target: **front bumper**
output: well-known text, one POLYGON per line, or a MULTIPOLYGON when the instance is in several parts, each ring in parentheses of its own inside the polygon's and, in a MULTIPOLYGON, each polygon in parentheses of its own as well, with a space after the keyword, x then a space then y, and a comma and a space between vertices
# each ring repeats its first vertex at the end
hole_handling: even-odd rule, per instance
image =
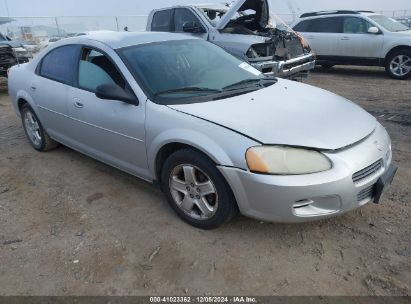
POLYGON ((289 223, 294 222, 301 222, 326 218, 350 211, 366 204, 374 199, 374 189, 380 177, 387 171, 390 166, 392 158, 390 140, 388 134, 379 123, 377 129, 367 138, 361 142, 342 150, 324 153, 333 162, 333 168, 327 171, 308 175, 281 176, 257 174, 236 168, 218 167, 230 185, 236 198, 241 213, 247 216, 264 221, 289 223), (355 172, 361 172, 375 163, 380 163, 376 170, 356 181, 352 180, 355 172))
POLYGON ((254 62, 250 62, 253 66, 265 74, 269 76, 274 76, 284 78, 292 78, 301 76, 303 74, 307 75, 310 70, 314 69, 316 63, 314 54, 308 54, 303 56, 292 59, 285 61, 268 61, 254 62))
POLYGON ((0 62, 0 76, 3 77, 7 77, 7 73, 8 69, 9 69, 13 66, 17 64, 16 61, 12 60, 5 62, 0 62))

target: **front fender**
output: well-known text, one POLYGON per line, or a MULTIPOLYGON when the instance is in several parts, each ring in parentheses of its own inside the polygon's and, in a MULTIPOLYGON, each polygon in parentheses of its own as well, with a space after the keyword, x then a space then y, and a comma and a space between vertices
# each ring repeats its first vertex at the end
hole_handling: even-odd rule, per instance
POLYGON ((146 108, 146 141, 148 165, 150 171, 153 177, 155 177, 156 169, 156 159, 159 152, 166 144, 177 143, 193 147, 206 155, 218 165, 246 169, 245 153, 248 148, 258 143, 240 134, 228 129, 205 120, 177 111, 166 106, 156 104, 148 102, 146 108))
POLYGON ((156 158, 161 148, 167 145, 167 144, 176 143, 187 145, 192 147, 202 152, 212 159, 217 165, 234 166, 233 162, 224 150, 211 138, 199 132, 192 130, 175 128, 170 130, 165 131, 157 135, 153 140, 147 152, 148 156, 150 172, 155 175, 156 169, 156 158))

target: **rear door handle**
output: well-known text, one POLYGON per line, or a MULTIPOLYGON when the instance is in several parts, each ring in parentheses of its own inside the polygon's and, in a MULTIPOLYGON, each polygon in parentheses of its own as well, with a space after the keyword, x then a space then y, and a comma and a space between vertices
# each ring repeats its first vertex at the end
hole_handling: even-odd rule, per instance
POLYGON ((349 40, 351 39, 348 37, 342 37, 341 40, 346 40, 344 41, 349 40))

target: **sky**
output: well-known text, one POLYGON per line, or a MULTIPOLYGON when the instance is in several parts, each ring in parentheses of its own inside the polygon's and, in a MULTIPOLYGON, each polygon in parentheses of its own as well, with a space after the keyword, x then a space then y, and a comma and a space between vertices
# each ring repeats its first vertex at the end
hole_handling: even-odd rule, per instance
MULTIPOLYGON (((182 4, 222 2, 228 2, 223 0, 137 0, 0 0, 0 16, 83 16, 142 15, 147 14, 151 9, 178 4, 182 4)), ((305 0, 269 0, 270 6, 270 10, 280 14, 286 14, 290 12, 290 7, 287 2, 290 2, 295 11, 299 13, 310 11, 338 9, 377 10, 411 10, 411 0, 305 0)))

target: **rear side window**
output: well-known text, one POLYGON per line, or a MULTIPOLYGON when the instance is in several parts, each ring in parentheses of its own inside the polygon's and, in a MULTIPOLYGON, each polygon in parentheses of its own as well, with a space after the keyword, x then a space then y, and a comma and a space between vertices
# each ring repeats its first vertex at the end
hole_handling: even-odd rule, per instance
POLYGON ((309 20, 308 24, 304 25, 306 26, 305 32, 324 33, 341 33, 342 31, 343 17, 328 17, 326 18, 321 18, 309 20))
POLYGON ((73 85, 75 80, 76 74, 77 63, 79 56, 80 47, 77 45, 69 45, 60 47, 49 52, 42 60, 39 75, 60 82, 70 85, 73 85))
POLYGON ((172 10, 164 10, 154 13, 151 28, 152 31, 168 32, 171 31, 172 22, 172 10))

